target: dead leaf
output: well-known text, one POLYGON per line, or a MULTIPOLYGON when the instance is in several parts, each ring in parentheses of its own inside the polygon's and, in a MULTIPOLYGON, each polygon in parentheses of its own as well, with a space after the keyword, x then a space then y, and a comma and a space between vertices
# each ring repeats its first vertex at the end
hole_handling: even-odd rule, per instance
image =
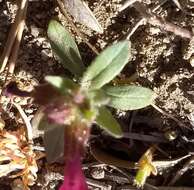
POLYGON ((79 22, 84 25, 92 29, 97 32, 102 33, 103 33, 103 29, 97 20, 92 12, 86 4, 87 3, 80 1, 82 0, 64 0, 64 5, 68 12, 74 17, 77 22, 79 22))
POLYGON ((28 145, 27 139, 25 138, 25 134, 23 129, 15 132, 8 132, 4 130, 0 130, 0 177, 7 176, 13 178, 21 176, 23 183, 26 188, 24 189, 28 189, 28 186, 30 186, 34 184, 37 178, 38 167, 36 163, 35 156, 36 156, 32 149, 32 145, 28 145), (13 175, 10 173, 15 172, 17 171, 18 172, 13 175))

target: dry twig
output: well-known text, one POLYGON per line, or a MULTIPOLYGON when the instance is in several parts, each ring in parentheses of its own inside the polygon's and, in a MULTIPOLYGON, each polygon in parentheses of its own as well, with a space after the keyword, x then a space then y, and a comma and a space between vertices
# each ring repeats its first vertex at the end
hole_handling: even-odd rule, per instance
POLYGON ((126 138, 137 140, 150 142, 157 143, 166 143, 169 141, 163 137, 165 136, 162 136, 162 134, 158 134, 158 136, 148 135, 136 133, 129 132, 125 132, 123 137, 126 138))
POLYGON ((123 5, 119 8, 119 12, 120 12, 124 10, 135 3, 136 2, 141 0, 126 0, 123 5))
POLYGON ((12 102, 15 107, 16 107, 22 118, 25 124, 27 129, 27 133, 29 145, 30 144, 34 143, 33 142, 33 138, 32 127, 30 122, 27 116, 19 104, 12 102))
MULTIPOLYGON (((193 187, 172 187, 160 186, 155 189, 159 190, 193 190, 193 187)), ((133 190, 137 190, 139 189, 135 187, 130 185, 123 185, 125 186, 118 187, 117 190, 130 190, 128 189, 133 190)), ((144 189, 147 190, 148 190, 148 188, 144 189)))
POLYGON ((175 4, 180 10, 183 10, 183 8, 178 0, 172 0, 175 4))
MULTIPOLYGON (((185 38, 191 39, 194 33, 184 28, 178 26, 172 23, 168 22, 161 18, 153 14, 154 11, 158 9, 161 5, 165 3, 168 0, 163 0, 157 5, 149 12, 148 12, 146 7, 141 3, 140 4, 139 0, 130 0, 128 4, 127 3, 123 5, 120 10, 121 11, 128 7, 130 5, 133 5, 143 18, 138 21, 132 29, 133 30, 129 31, 126 38, 129 39, 132 35, 137 29, 138 27, 142 25, 146 22, 154 26, 156 26, 163 30, 174 33, 176 35, 185 38), (126 6, 127 4, 128 6, 126 6)), ((178 2, 177 0, 176 2, 178 2)))
POLYGON ((152 14, 148 12, 146 7, 142 4, 138 2, 136 2, 135 1, 134 6, 139 13, 146 19, 148 23, 154 26, 156 26, 162 29, 163 30, 174 33, 174 34, 182 37, 185 38, 191 39, 193 35, 194 34, 190 31, 184 28, 178 26, 172 23, 166 21, 161 18, 158 17, 152 13, 152 14))
POLYGON ((189 127, 180 121, 172 115, 168 113, 167 113, 160 108, 154 104, 152 104, 152 108, 153 107, 158 111, 164 115, 170 118, 176 122, 181 128, 183 127, 187 129, 189 129, 189 127))
POLYGON ((100 181, 88 178, 86 178, 87 183, 88 185, 93 187, 94 188, 95 187, 99 189, 100 190, 111 190, 112 189, 111 185, 108 185, 108 184, 104 182, 100 182, 100 181))
MULTIPOLYGON (((146 23, 146 19, 145 18, 141 18, 132 28, 131 30, 127 32, 126 36, 128 36, 125 38, 129 40, 130 38, 140 26, 145 24, 146 23)), ((158 4, 151 9, 151 12, 154 12, 155 11, 165 3, 169 0, 160 0, 158 4)))
MULTIPOLYGON (((25 10, 27 7, 28 0, 22 0, 18 9, 14 24, 12 26, 8 36, 8 40, 7 41, 4 49, 0 59, 1 69, 0 67, 0 72, 3 72, 6 66, 8 61, 11 54, 11 49, 12 51, 13 46, 15 46, 15 50, 17 50, 17 47, 19 42, 16 43, 16 45, 14 45, 15 39, 16 41, 16 36, 18 35, 18 31, 20 30, 18 38, 19 39, 21 35, 23 30, 19 29, 22 25, 19 24, 24 21, 23 20, 25 14, 25 10)), ((17 56, 17 54, 15 54, 12 60, 14 60, 17 56)))
POLYGON ((171 180, 168 185, 171 186, 175 184, 177 180, 178 181, 182 175, 190 169, 192 168, 190 166, 194 164, 194 156, 191 156, 189 160, 185 163, 181 169, 179 169, 171 180))
POLYGON ((23 14, 20 22, 18 28, 18 30, 15 41, 12 48, 12 53, 10 57, 9 64, 8 73, 13 74, 14 72, 16 61, 18 56, 19 48, 21 41, 24 28, 25 24, 25 19, 27 11, 27 3, 26 6, 24 8, 23 14))

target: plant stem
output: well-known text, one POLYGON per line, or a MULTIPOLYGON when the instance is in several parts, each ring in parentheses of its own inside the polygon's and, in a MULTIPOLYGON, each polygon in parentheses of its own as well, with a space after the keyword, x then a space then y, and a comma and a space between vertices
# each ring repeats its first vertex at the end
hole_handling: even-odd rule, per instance
POLYGON ((12 102, 15 107, 16 107, 22 118, 26 126, 27 131, 27 135, 29 144, 33 144, 33 136, 32 127, 30 122, 27 116, 23 110, 20 105, 14 102, 12 102))
POLYGON ((11 53, 11 50, 15 41, 16 37, 20 24, 19 24, 21 21, 24 14, 23 14, 28 1, 29 0, 21 0, 21 3, 19 8, 18 9, 14 24, 12 26, 10 31, 8 35, 8 39, 6 43, 5 47, 2 54, 0 58, 0 63, 1 65, 0 72, 3 72, 7 64, 9 57, 11 53))

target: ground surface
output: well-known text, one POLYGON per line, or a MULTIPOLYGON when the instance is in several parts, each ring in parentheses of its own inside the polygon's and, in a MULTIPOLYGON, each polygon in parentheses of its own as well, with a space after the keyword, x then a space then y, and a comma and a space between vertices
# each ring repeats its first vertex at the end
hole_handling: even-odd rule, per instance
MULTIPOLYGON (((133 58, 118 78, 118 82, 129 83, 129 79, 132 74, 136 74, 136 78, 133 82, 152 89, 157 93, 156 105, 171 116, 164 115, 151 107, 138 111, 125 113, 117 111, 115 114, 124 126, 128 126, 132 118, 133 122, 132 128, 128 129, 125 128, 126 132, 135 132, 139 134, 143 134, 152 135, 156 133, 168 135, 175 132, 177 137, 174 141, 161 145, 161 149, 171 155, 181 156, 185 152, 193 152, 194 126, 194 69, 192 53, 193 49, 192 42, 188 39, 178 36, 150 24, 146 24, 139 27, 130 38, 132 45, 133 58), (180 126, 179 122, 183 123, 190 129, 180 126), (176 117, 179 121, 178 123, 169 117, 176 117)), ((77 41, 83 59, 87 65, 95 57, 95 53, 76 35, 71 26, 59 11, 55 2, 51 0, 46 1, 42 0, 38 1, 33 0, 29 2, 26 25, 20 50, 15 72, 16 77, 22 84, 26 88, 31 88, 39 83, 42 83, 44 76, 51 74, 62 74, 66 72, 54 58, 49 45, 46 32, 48 23, 51 18, 59 18, 63 24, 69 28, 77 41)), ((76 25, 85 35, 87 40, 100 51, 105 47, 117 40, 125 39, 128 33, 142 17, 133 6, 120 13, 118 12, 118 8, 123 2, 119 0, 87 0, 88 4, 91 9, 104 30, 104 34, 98 34, 79 24, 76 25)), ((127 178, 107 167, 90 167, 94 160, 89 153, 86 159, 86 173, 91 189, 125 189, 125 185, 128 185, 127 178)), ((182 6, 183 10, 180 10, 172 0, 169 0, 153 13, 165 20, 186 28, 191 31, 194 25, 194 17, 192 13, 194 7, 191 0, 182 1, 182 6)), ((38 162, 39 166, 38 183, 30 189, 57 189, 61 179, 62 169, 61 165, 48 165, 44 159, 38 162)), ((0 0, 0 53, 5 45, 10 25, 13 21, 17 8, 15 1, 0 0)), ((146 149, 151 142, 130 140, 130 149, 134 151, 133 159, 137 159, 146 149)), ((166 175, 153 177, 148 181, 150 184, 158 186, 167 185, 170 180, 172 173, 177 171, 177 168, 173 168, 173 170, 166 175)), ((178 186, 194 187, 193 170, 188 171, 174 184, 178 186)), ((36 110, 36 106, 31 104, 26 100, 20 103, 30 118, 32 118, 36 110)), ((6 127, 13 123, 15 118, 14 111, 10 110, 5 117, 6 127)), ((0 189, 10 189, 10 180, 13 185, 13 180, 4 179, 0 181, 0 189)), ((159 2, 152 0, 143 0, 142 4, 146 6, 148 11, 159 2)), ((107 148, 113 140, 109 139, 107 143, 107 148)), ((129 138, 122 141, 128 145, 129 138)), ((127 172, 134 176, 134 171, 127 171, 127 172)), ((40 135, 35 133, 34 138, 40 135)), ((117 155, 120 154, 113 148, 117 155)))

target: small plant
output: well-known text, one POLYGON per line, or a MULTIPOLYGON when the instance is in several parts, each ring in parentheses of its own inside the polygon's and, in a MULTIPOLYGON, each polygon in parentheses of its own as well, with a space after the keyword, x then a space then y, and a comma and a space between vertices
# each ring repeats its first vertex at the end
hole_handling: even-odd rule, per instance
MULTIPOLYGON (((131 58, 130 47, 130 42, 126 41, 118 42, 107 48, 99 55, 95 59, 88 68, 85 68, 76 44, 73 39, 63 26, 56 21, 51 21, 48 28, 48 36, 53 50, 62 63, 64 67, 70 71, 74 76, 73 80, 66 77, 54 76, 46 76, 47 84, 38 86, 30 94, 34 99, 37 104, 41 105, 41 110, 36 117, 36 124, 41 130, 45 130, 45 143, 48 159, 54 162, 59 155, 64 154, 65 161, 64 178, 64 183, 59 190, 85 190, 87 187, 81 167, 81 159, 84 153, 84 148, 88 140, 92 124, 95 123, 105 130, 111 135, 117 138, 122 138, 122 131, 120 125, 112 115, 107 106, 123 110, 130 110, 139 109, 149 105, 153 102, 154 92, 149 89, 133 85, 113 86, 108 84, 111 80, 119 74, 131 58), (62 147, 64 152, 59 149, 62 147)), ((19 89, 10 87, 5 90, 7 94, 11 93, 22 95, 19 89)), ((29 94, 23 92, 24 95, 29 94)))
POLYGON ((137 165, 138 165, 139 168, 134 181, 134 185, 138 187, 138 188, 142 188, 144 185, 146 181, 146 180, 151 174, 156 175, 157 175, 157 169, 152 162, 153 160, 153 154, 155 150, 155 147, 153 146, 149 148, 142 156, 139 160, 137 165))

